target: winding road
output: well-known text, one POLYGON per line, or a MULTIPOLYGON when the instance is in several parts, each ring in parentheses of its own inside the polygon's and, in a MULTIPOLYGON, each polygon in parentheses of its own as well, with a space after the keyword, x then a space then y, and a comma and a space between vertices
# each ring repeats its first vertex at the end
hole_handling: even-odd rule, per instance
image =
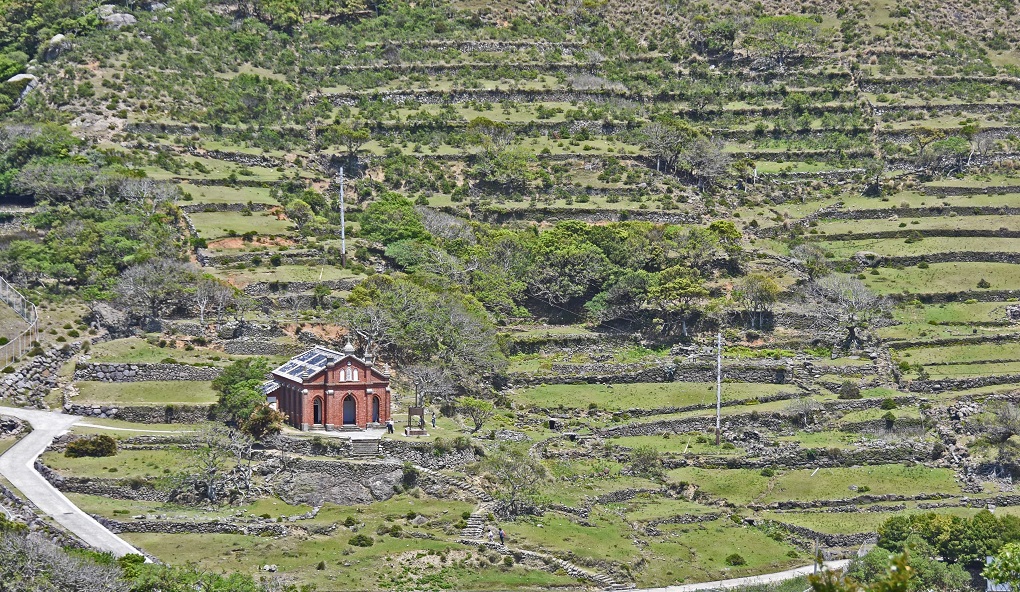
MULTIPOLYGON (((633 592, 692 592, 731 589, 770 584, 774 584, 812 574, 814 570, 814 565, 811 565, 779 572, 732 579, 715 581, 636 590, 633 592)), ((824 567, 829 570, 843 569, 849 564, 849 560, 824 561, 824 567)))
POLYGON ((76 506, 39 474, 34 468, 35 459, 52 443, 53 438, 65 432, 81 418, 73 415, 0 406, 0 414, 19 418, 31 424, 33 431, 0 456, 0 473, 41 511, 50 516, 59 524, 97 550, 109 552, 118 557, 128 554, 141 554, 137 549, 107 529, 76 506))

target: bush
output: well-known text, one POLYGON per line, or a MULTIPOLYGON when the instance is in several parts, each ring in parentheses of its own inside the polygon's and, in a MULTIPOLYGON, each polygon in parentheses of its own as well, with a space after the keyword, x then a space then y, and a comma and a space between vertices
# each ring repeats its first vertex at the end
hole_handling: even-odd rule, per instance
POLYGON ((858 399, 862 398, 859 387, 851 381, 847 380, 841 384, 838 395, 838 399, 858 399))
POLYGON ((737 553, 733 553, 725 558, 725 563, 730 566, 741 566, 746 565, 747 560, 737 553))
POLYGON ((115 439, 106 435, 97 435, 90 438, 79 439, 69 443, 66 448, 65 452, 65 456, 70 458, 89 457, 101 457, 114 456, 117 452, 117 444, 115 439))
POLYGON ((991 284, 985 279, 983 278, 978 282, 977 287, 983 289, 987 289, 991 287, 991 284))
POLYGON ((776 474, 775 470, 769 467, 768 467, 761 469, 760 474, 761 476, 770 478, 774 476, 776 474))
POLYGON ((355 526, 357 523, 355 519, 351 516, 347 516, 343 523, 344 525, 345 526, 349 528, 355 526))
POLYGON ((349 545, 353 546, 362 547, 369 547, 374 544, 374 540, 370 536, 363 534, 357 534, 349 540, 349 545))
POLYGON ((321 561, 317 564, 316 569, 320 571, 327 569, 326 568, 326 566, 325 561, 321 561))
POLYGON ((514 560, 512 556, 504 556, 503 561, 503 565, 508 568, 513 566, 514 564, 514 560))
POLYGON ((891 398, 885 398, 881 403, 880 407, 884 410, 889 410, 896 409, 897 405, 895 401, 891 398))
POLYGON ((887 411, 882 417, 887 423, 891 424, 895 422, 896 418, 895 414, 891 411, 887 411))

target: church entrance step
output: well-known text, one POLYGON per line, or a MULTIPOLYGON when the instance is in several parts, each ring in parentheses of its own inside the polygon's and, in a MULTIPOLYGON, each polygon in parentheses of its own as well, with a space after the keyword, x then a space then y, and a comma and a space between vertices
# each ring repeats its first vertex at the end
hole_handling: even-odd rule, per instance
POLYGON ((376 439, 366 440, 367 439, 351 440, 351 453, 355 456, 376 456, 380 454, 380 440, 376 439))

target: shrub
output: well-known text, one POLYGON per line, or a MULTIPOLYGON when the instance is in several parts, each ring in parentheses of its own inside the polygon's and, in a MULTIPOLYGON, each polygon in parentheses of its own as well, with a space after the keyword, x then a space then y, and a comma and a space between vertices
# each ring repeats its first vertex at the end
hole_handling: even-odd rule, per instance
POLYGON ((512 556, 504 556, 504 557, 502 561, 504 566, 509 568, 513 566, 514 564, 514 560, 512 556))
POLYGON ((983 278, 978 282, 977 287, 983 289, 987 289, 991 287, 991 284, 985 279, 983 278))
POLYGON ((355 526, 357 523, 355 519, 351 516, 347 516, 343 523, 344 525, 345 526, 349 528, 355 526))
POLYGON ((374 540, 370 536, 363 534, 357 534, 349 540, 349 545, 353 546, 362 547, 369 547, 374 544, 374 540))
POLYGON ((895 414, 891 411, 887 411, 882 417, 887 423, 891 424, 895 422, 896 418, 895 414))
POLYGON ((326 566, 325 561, 321 561, 317 564, 316 569, 320 571, 327 569, 326 568, 326 566))
POLYGON ((859 387, 851 381, 847 380, 841 384, 838 395, 838 399, 858 399, 862 398, 859 387))
POLYGON ((725 563, 730 566, 741 566, 746 565, 747 562, 745 558, 735 552, 725 558, 725 563))
POLYGON ((884 410, 889 410, 896 409, 897 405, 895 401, 891 398, 885 398, 881 403, 880 407, 884 410))
POLYGON ((774 476, 776 474, 775 470, 769 467, 764 467, 760 472, 761 476, 770 478, 774 476))
POLYGON ((101 457, 114 456, 117 452, 117 444, 115 439, 106 435, 97 435, 89 438, 79 439, 69 443, 66 448, 65 452, 65 456, 70 458, 89 457, 101 457))

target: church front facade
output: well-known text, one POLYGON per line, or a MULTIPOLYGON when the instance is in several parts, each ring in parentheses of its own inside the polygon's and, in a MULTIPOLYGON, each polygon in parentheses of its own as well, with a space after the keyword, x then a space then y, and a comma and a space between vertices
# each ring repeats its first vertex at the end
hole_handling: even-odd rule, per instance
POLYGON ((286 414, 290 425, 303 431, 314 430, 349 430, 383 426, 391 417, 391 394, 388 375, 373 366, 371 361, 356 356, 354 347, 348 344, 342 352, 316 347, 295 357, 272 372, 273 379, 264 390, 271 405, 275 399, 277 409, 286 414))

